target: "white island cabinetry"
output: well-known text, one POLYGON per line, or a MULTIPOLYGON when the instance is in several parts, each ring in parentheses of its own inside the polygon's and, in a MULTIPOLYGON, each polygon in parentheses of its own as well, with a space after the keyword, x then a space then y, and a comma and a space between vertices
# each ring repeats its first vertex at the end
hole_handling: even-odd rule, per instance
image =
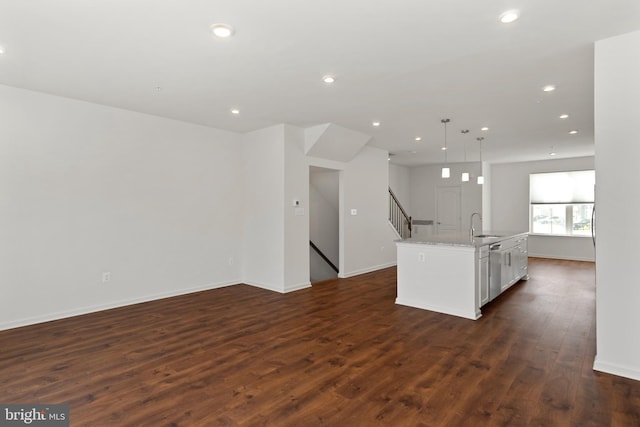
POLYGON ((397 296, 396 303, 404 305, 454 315, 475 320, 481 316, 481 307, 492 299, 491 284, 491 270, 496 267, 493 252, 489 248, 499 243, 510 249, 501 251, 500 262, 507 262, 506 267, 499 264, 499 268, 505 267, 502 277, 509 283, 505 289, 527 274, 526 233, 492 233, 492 237, 478 237, 471 239, 468 235, 454 234, 429 236, 427 240, 408 239, 397 242, 397 296))
POLYGON ((503 240, 491 246, 492 248, 496 245, 500 246, 499 250, 492 251, 493 263, 493 273, 499 275, 500 287, 500 293, 503 292, 522 278, 528 278, 528 239, 526 235, 503 240))

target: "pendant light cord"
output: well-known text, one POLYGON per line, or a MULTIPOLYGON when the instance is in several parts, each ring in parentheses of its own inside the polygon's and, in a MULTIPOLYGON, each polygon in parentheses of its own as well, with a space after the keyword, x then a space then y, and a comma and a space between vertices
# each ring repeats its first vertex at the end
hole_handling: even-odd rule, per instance
POLYGON ((447 162, 447 125, 450 121, 450 119, 446 118, 447 119, 442 119, 441 121, 444 125, 444 153, 445 165, 447 162))
POLYGON ((484 138, 485 137, 477 137, 479 138, 475 138, 479 141, 479 148, 480 162, 482 165, 482 142, 484 138))

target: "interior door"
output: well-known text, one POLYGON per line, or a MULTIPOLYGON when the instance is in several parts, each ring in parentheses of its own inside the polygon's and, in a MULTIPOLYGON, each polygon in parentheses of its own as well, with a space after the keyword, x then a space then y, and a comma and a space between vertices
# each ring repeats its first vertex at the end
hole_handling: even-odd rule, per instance
POLYGON ((450 187, 438 187, 436 197, 436 229, 438 234, 457 232, 461 231, 461 218, 460 214, 461 194, 461 186, 452 186, 450 187))

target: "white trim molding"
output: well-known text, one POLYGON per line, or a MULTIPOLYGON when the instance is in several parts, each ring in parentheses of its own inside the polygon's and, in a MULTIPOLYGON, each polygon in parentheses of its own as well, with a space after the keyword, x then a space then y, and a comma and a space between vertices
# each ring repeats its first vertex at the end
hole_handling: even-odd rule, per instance
POLYGON ((370 267, 346 273, 340 273, 338 277, 341 278, 348 278, 380 270, 387 268, 396 266, 398 262, 395 261, 388 263, 370 267))
POLYGON ((178 296, 240 284, 237 282, 222 282, 220 283, 208 284, 169 292, 156 294, 99 305, 82 307, 71 310, 62 311, 51 313, 41 316, 37 316, 20 319, 0 324, 0 331, 52 321, 83 315, 136 304, 178 296))
POLYGON ((594 370, 605 373, 628 378, 640 381, 640 370, 633 367, 623 366, 608 362, 599 360, 597 356, 596 356, 593 367, 594 370))

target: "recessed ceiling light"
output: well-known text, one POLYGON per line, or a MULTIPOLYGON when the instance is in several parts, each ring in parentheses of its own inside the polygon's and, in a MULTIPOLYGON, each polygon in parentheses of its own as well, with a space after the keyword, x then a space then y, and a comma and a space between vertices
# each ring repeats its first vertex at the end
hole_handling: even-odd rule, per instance
POLYGON ((232 114, 237 115, 240 113, 239 109, 233 108, 235 109, 232 109, 230 110, 232 114))
POLYGON ((554 152, 550 152, 549 154, 550 156, 554 156, 557 154, 554 152))
POLYGON ((567 114, 563 114, 558 117, 561 119, 565 119, 569 117, 569 115, 567 114))
POLYGON ((4 52, 5 52, 3 47, 1 45, 0 48, 0 55, 4 54, 4 52))
POLYGON ((447 147, 443 147, 445 146, 441 147, 442 152, 443 151, 446 151, 447 149, 447 147))
POLYGON ((579 132, 576 130, 573 130, 569 131, 569 134, 576 134, 579 132))
POLYGON ((415 136, 415 141, 420 141, 423 139, 419 136, 417 136, 416 138, 415 136))
POLYGON ((483 127, 482 126, 481 131, 487 131, 490 129, 487 127, 483 127))
POLYGON ((519 14, 518 11, 514 10, 503 12, 499 17, 500 22, 506 24, 511 23, 515 21, 519 18, 519 14))
POLYGON ((542 90, 545 92, 550 92, 555 90, 557 88, 553 85, 545 85, 542 90))
POLYGON ((322 79, 324 83, 330 84, 334 83, 336 79, 335 76, 331 75, 324 75, 322 79))
POLYGON ((372 121, 372 126, 377 127, 379 127, 381 123, 378 121, 374 121, 373 123, 372 121))
POLYGON ((233 35, 234 31, 233 27, 230 26, 226 24, 218 23, 219 24, 214 24, 210 27, 214 35, 220 38, 227 38, 233 35))

